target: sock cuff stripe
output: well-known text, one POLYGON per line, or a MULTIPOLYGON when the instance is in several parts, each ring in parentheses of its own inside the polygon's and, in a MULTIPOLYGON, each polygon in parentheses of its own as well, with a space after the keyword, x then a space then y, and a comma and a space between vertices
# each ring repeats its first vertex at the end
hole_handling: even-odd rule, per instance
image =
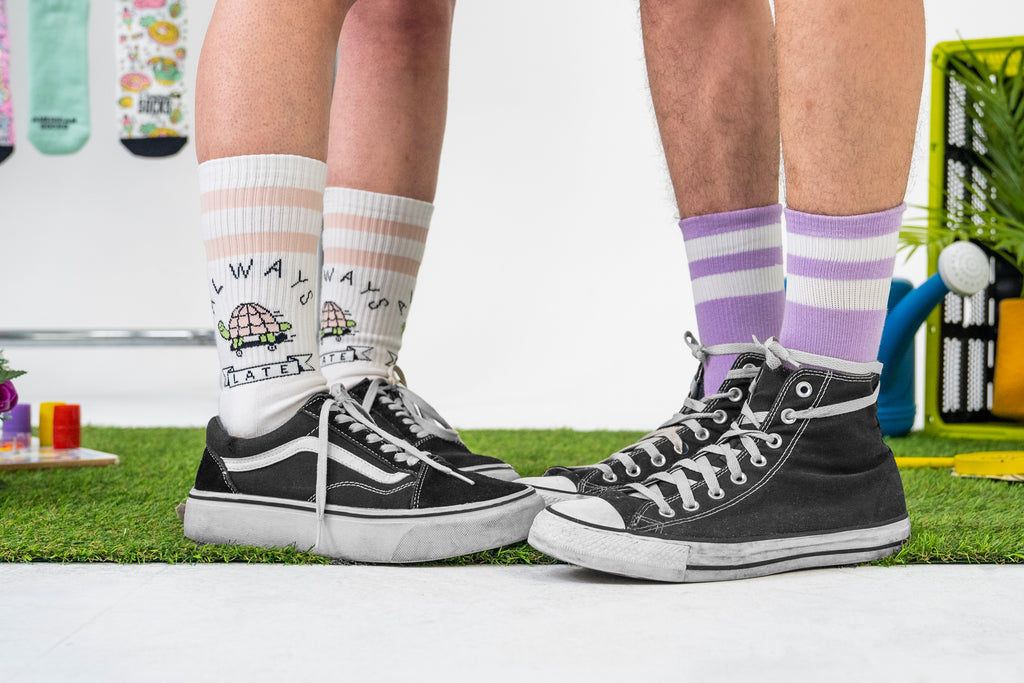
POLYGON ((760 227, 771 224, 780 225, 781 221, 782 208, 779 203, 774 205, 709 214, 688 218, 679 222, 679 226, 683 233, 685 239, 697 238, 760 227))
POLYGON ((434 208, 432 203, 401 196, 384 194, 343 187, 328 187, 325 192, 323 210, 325 214, 347 214, 373 219, 379 219, 414 225, 424 229, 428 228, 434 208))
POLYGON ((823 238, 797 234, 787 234, 787 252, 790 257, 795 256, 823 260, 854 262, 875 261, 885 259, 894 259, 898 240, 898 232, 893 232, 884 235, 864 238, 840 239, 823 238))
POLYGON ((815 308, 839 311, 885 311, 887 302, 891 279, 887 277, 872 279, 850 280, 823 280, 790 274, 787 280, 786 296, 787 304, 793 303, 815 308))
POLYGON ((427 228, 416 224, 382 218, 376 218, 346 213, 324 213, 324 230, 346 230, 356 232, 361 232, 400 238, 425 243, 429 232, 427 228))
POLYGON ((780 224, 776 223, 753 228, 733 231, 697 238, 684 238, 685 249, 688 261, 693 262, 710 258, 726 256, 754 250, 777 247, 782 245, 782 233, 780 224))
POLYGON ((271 154, 267 155, 246 155, 209 160, 198 166, 199 184, 202 193, 227 189, 284 187, 315 191, 319 195, 318 212, 323 210, 322 197, 326 183, 327 167, 325 163, 315 159, 292 155, 271 154))
POLYGON ((691 278, 703 277, 711 275, 784 264, 782 246, 742 252, 735 254, 698 260, 689 263, 689 269, 691 278))
POLYGON ((794 275, 825 280, 860 280, 886 278, 891 278, 894 270, 894 258, 886 258, 870 261, 834 261, 822 259, 817 259, 791 255, 788 260, 788 266, 787 271, 790 276, 794 275))
POLYGON ((722 298, 725 293, 732 297, 766 294, 782 291, 783 283, 783 269, 781 265, 718 274, 692 279, 692 287, 695 305, 722 298))
POLYGON ((420 265, 420 260, 391 254, 353 249, 324 247, 324 262, 326 266, 334 264, 355 267, 360 267, 402 274, 416 278, 420 265))
POLYGON ((695 308, 702 343, 709 345, 728 343, 750 342, 752 333, 762 340, 772 336, 778 337, 785 304, 785 293, 780 290, 775 292, 745 296, 729 296, 697 304, 695 308))
POLYGON ((280 231, 282 232, 258 232, 223 235, 204 240, 207 261, 213 261, 226 258, 236 258, 244 255, 270 253, 297 253, 317 255, 320 240, 316 234, 280 231))
POLYGON ((902 203, 892 209, 866 214, 847 216, 833 216, 810 214, 787 208, 785 214, 787 233, 823 238, 836 239, 872 237, 884 236, 894 232, 898 232, 906 205, 902 203))
POLYGON ((212 190, 201 193, 200 206, 202 214, 231 210, 270 207, 287 207, 321 211, 322 195, 319 191, 294 187, 271 186, 253 186, 249 187, 212 190))

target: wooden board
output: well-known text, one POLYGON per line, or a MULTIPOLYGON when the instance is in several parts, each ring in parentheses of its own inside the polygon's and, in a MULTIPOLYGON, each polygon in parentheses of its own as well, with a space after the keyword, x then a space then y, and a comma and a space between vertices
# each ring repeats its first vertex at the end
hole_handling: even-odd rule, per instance
POLYGON ((0 471, 24 470, 58 468, 93 467, 115 465, 119 463, 119 456, 86 448, 58 450, 48 447, 41 447, 34 446, 29 449, 24 449, 16 453, 0 451, 0 471))

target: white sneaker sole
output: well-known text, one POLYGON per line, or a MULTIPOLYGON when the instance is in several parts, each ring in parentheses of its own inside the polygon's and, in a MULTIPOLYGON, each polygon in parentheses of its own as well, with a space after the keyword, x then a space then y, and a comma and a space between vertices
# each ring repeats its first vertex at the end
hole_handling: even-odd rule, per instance
POLYGON ((737 543, 714 543, 662 540, 576 522, 546 509, 537 516, 527 542, 538 550, 568 563, 628 577, 670 582, 693 582, 743 579, 808 568, 850 565, 880 559, 897 552, 910 535, 910 520, 906 519, 876 527, 838 532, 737 543))
POLYGON ((375 510, 328 505, 323 519, 319 546, 315 548, 317 525, 314 504, 301 501, 227 493, 212 493, 192 489, 185 508, 184 523, 185 536, 201 544, 249 545, 264 547, 291 547, 329 557, 359 562, 390 563, 420 562, 458 556, 519 542, 525 539, 535 516, 543 509, 543 501, 530 490, 488 502, 422 510, 375 510))

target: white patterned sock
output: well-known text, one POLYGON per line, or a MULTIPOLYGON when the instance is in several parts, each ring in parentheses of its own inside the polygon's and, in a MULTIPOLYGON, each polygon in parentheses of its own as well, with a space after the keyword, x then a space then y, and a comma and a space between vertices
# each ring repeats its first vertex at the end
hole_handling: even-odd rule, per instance
POLYGON ((201 208, 213 314, 219 332, 218 347, 222 376, 220 417, 227 431, 237 437, 251 437, 266 433, 284 424, 312 395, 327 388, 317 362, 318 313, 316 295, 318 255, 326 165, 316 160, 290 155, 249 155, 208 161, 199 166, 201 208))
POLYGON ((365 377, 386 377, 397 360, 405 324, 425 246, 433 205, 419 200, 346 188, 330 187, 325 192, 324 217, 320 360, 328 384, 351 387, 365 377))

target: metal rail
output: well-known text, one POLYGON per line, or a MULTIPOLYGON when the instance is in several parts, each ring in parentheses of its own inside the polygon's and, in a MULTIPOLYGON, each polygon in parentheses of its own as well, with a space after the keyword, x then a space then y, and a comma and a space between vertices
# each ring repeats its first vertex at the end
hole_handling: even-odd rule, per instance
POLYGON ((100 329, 90 330, 0 330, 0 346, 215 346, 216 335, 213 330, 184 330, 178 329, 154 330, 100 329))

